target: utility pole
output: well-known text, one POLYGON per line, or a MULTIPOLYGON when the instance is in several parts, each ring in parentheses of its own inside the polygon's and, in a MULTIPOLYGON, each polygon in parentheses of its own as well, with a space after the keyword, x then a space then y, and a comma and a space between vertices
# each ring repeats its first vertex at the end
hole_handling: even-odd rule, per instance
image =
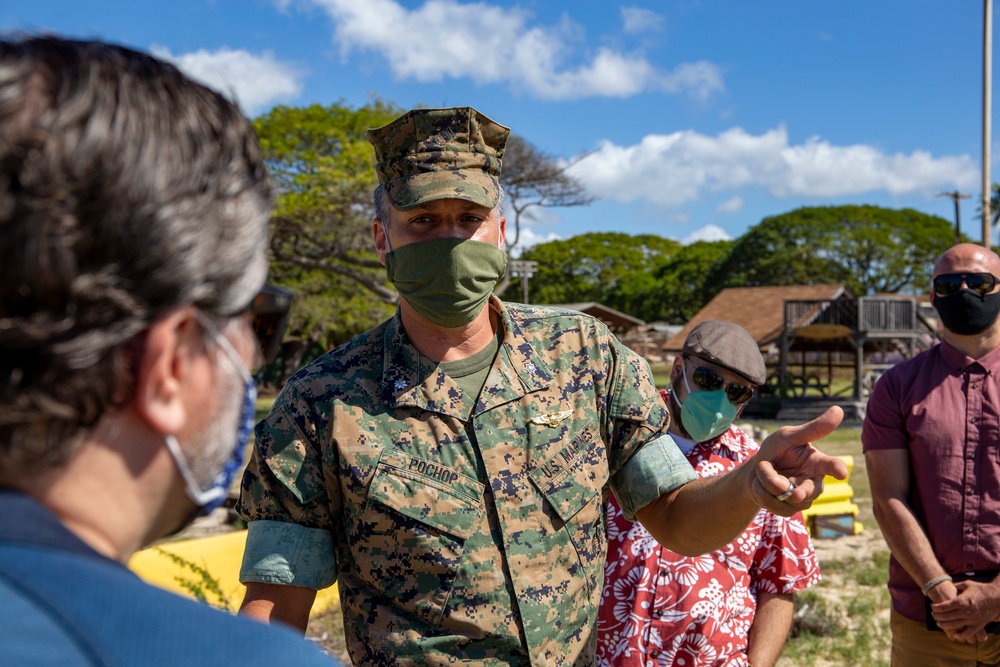
POLYGON ((512 277, 520 277, 522 280, 522 303, 528 304, 528 291, 529 279, 536 273, 538 262, 534 261, 516 260, 511 260, 508 265, 512 277))
POLYGON ((991 225, 992 221, 991 204, 992 182, 990 174, 991 110, 992 32, 992 0, 984 0, 983 70, 982 168, 982 232, 983 246, 989 250, 991 241, 991 225))
POLYGON ((959 203, 961 199, 966 199, 971 197, 971 195, 961 193, 956 190, 952 192, 939 192, 936 196, 943 197, 948 197, 953 198, 955 210, 955 243, 957 244, 961 243, 960 214, 960 207, 959 203))

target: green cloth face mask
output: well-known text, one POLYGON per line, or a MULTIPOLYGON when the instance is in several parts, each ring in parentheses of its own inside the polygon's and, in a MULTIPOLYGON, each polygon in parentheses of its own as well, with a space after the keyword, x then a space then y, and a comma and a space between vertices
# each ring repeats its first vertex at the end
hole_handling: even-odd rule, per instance
POLYGON ((421 316, 440 327, 453 328, 464 326, 473 320, 483 308, 497 283, 504 274, 507 266, 507 253, 492 243, 459 238, 443 238, 435 240, 410 244, 392 250, 385 255, 386 274, 401 296, 421 316))

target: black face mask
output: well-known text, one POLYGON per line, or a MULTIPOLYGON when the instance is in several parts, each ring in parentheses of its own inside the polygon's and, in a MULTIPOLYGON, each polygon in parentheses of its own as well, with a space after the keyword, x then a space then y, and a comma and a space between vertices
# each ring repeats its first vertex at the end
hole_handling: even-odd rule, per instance
POLYGON ((959 335, 973 335, 981 333, 995 322, 1000 312, 1000 292, 993 294, 983 295, 968 289, 961 289, 955 294, 948 296, 935 295, 933 304, 942 322, 947 329, 959 335))

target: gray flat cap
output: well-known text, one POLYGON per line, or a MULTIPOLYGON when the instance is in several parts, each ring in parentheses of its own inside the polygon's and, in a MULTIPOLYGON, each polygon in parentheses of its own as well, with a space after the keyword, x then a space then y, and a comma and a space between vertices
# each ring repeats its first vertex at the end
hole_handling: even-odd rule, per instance
POLYGON ((744 378, 754 385, 762 385, 766 379, 766 367, 758 346, 750 334, 741 326, 728 322, 711 320, 697 324, 687 337, 682 350, 684 355, 697 357, 722 367, 744 378))

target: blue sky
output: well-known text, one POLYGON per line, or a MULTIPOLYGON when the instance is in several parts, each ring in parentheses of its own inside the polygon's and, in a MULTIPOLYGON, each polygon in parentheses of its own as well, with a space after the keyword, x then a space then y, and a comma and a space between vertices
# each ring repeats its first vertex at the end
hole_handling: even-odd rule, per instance
POLYGON ((155 3, 138 0, 4 0, 0 5, 0 31, 48 32, 118 42, 169 58, 190 74, 236 97, 249 116, 257 115, 277 104, 345 103, 356 107, 377 96, 402 107, 472 105, 554 157, 568 160, 587 152, 571 169, 598 201, 587 208, 545 210, 528 224, 522 238, 537 241, 595 231, 653 233, 681 240, 736 238, 761 219, 807 205, 871 204, 913 208, 954 221, 954 203, 936 194, 957 189, 973 196, 961 203, 962 230, 976 240, 981 236, 977 215, 981 180, 982 2, 934 0, 680 0, 676 2, 393 0, 175 0, 155 3))

